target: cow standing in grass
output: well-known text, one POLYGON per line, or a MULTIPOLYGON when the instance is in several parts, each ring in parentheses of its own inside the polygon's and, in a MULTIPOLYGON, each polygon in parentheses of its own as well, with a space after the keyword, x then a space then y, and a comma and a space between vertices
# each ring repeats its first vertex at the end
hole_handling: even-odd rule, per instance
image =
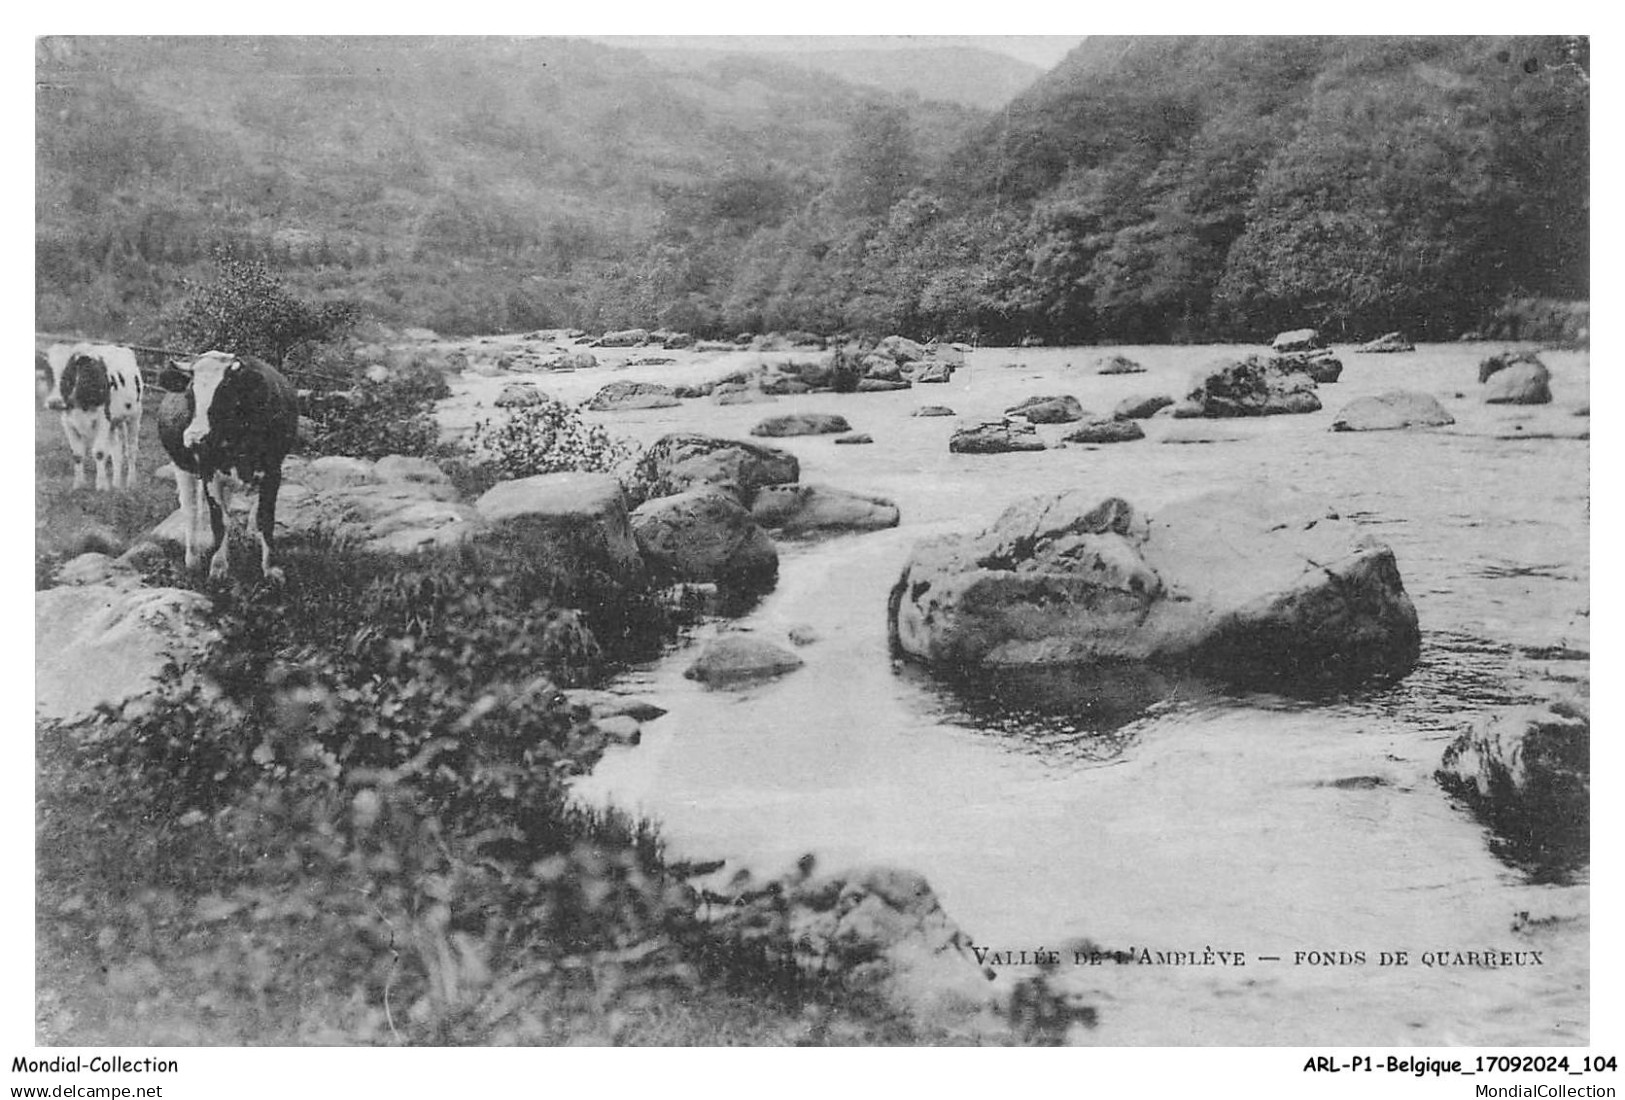
POLYGON ((85 487, 86 478, 84 466, 87 453, 95 465, 95 489, 133 488, 137 477, 136 461, 143 404, 144 383, 132 349, 118 346, 83 343, 74 345, 53 345, 46 358, 46 369, 54 374, 54 384, 45 406, 61 411, 64 433, 74 457, 74 489, 85 487))
POLYGON ((278 370, 254 358, 210 350, 184 366, 170 363, 160 382, 168 391, 159 411, 159 436, 175 467, 178 494, 186 530, 186 564, 191 569, 200 565, 198 514, 206 509, 211 527, 210 576, 224 578, 229 567, 226 525, 230 495, 236 485, 258 490, 257 526, 263 575, 280 582, 283 572, 271 563, 276 509, 283 460, 295 444, 297 421, 295 389, 278 370))

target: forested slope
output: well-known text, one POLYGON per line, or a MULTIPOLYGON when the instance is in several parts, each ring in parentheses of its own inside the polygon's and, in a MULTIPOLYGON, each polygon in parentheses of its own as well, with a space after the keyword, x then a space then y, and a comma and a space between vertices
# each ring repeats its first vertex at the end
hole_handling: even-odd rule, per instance
POLYGON ((787 328, 1003 339, 1152 341, 1247 337, 1308 323, 1351 337, 1399 328, 1416 338, 1447 338, 1476 327, 1510 297, 1586 298, 1589 290, 1589 46, 1572 37, 1296 38, 1091 38, 1001 111, 990 113, 864 89, 795 66, 739 57, 666 67, 633 52, 569 40, 45 40, 39 52, 39 324, 116 336, 152 330, 164 306, 219 242, 272 262, 310 294, 354 299, 383 320, 463 332, 554 326, 664 325, 714 335, 787 328))

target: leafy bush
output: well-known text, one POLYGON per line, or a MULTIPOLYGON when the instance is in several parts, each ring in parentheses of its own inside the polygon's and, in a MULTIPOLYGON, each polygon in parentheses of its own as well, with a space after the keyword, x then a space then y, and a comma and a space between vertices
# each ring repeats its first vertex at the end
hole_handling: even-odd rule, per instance
POLYGON ((303 408, 313 425, 306 450, 316 455, 340 455, 376 459, 392 453, 420 457, 435 454, 439 441, 439 428, 432 415, 432 404, 397 393, 391 384, 364 381, 351 391, 311 394, 303 408))
POLYGON ((227 247, 215 251, 216 276, 212 285, 185 281, 186 300, 163 324, 167 340, 199 351, 220 350, 242 355, 253 355, 279 366, 295 347, 332 340, 346 332, 357 320, 357 308, 348 301, 313 305, 294 297, 263 261, 237 258, 227 247))
POLYGON ((501 422, 482 421, 476 424, 470 445, 475 462, 503 479, 570 471, 595 471, 612 472, 631 462, 635 456, 634 447, 609 435, 603 426, 586 422, 578 410, 549 397, 538 404, 512 409, 501 422))
POLYGON ((437 455, 442 449, 433 405, 451 393, 442 370, 424 357, 416 355, 391 367, 386 377, 360 377, 349 390, 312 392, 305 401, 304 411, 313 424, 308 449, 317 454, 333 454, 376 459, 391 454, 425 457, 437 455))

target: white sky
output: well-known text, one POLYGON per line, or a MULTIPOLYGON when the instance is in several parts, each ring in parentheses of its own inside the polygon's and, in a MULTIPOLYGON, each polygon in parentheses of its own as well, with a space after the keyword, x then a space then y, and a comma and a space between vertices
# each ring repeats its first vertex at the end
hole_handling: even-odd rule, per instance
POLYGON ((1000 52, 1048 69, 1054 65, 1082 40, 1082 36, 1014 35, 607 35, 592 35, 591 39, 608 45, 638 49, 669 48, 673 47, 761 52, 795 52, 808 50, 930 48, 965 46, 1000 52))

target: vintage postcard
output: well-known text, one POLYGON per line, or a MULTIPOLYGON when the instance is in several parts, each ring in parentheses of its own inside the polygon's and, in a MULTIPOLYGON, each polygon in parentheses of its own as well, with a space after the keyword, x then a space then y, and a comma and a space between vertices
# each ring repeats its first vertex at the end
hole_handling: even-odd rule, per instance
POLYGON ((204 1091, 203 1052, 279 1048, 297 1065, 332 1047, 732 1046, 1177 1048, 1174 1059, 1263 1051, 1290 1087, 1613 1088, 1616 1056, 1597 1026, 1591 928, 1590 40, 1584 36, 57 36, 35 40, 35 682, 33 1046, 18 1047, 11 1084, 204 1091))

